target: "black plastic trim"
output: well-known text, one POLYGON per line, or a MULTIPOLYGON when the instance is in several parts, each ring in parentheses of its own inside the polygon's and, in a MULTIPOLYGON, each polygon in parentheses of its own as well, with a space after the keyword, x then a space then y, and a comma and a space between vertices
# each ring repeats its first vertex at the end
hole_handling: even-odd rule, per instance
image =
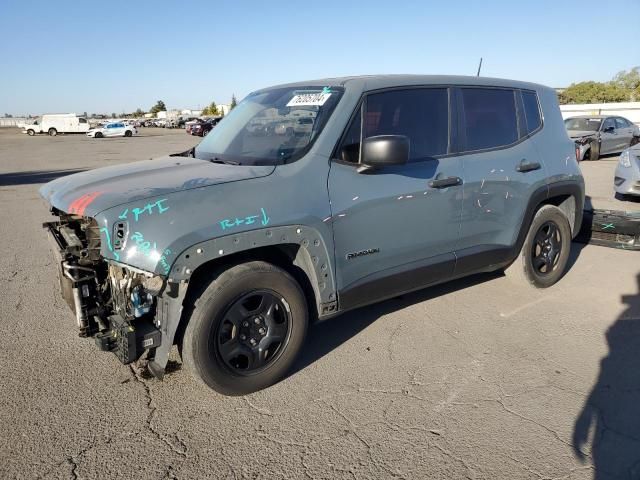
POLYGON ((340 310, 344 311, 380 301, 413 291, 448 280, 452 277, 455 265, 455 255, 451 252, 415 262, 409 263, 377 272, 353 283, 338 292, 340 310))

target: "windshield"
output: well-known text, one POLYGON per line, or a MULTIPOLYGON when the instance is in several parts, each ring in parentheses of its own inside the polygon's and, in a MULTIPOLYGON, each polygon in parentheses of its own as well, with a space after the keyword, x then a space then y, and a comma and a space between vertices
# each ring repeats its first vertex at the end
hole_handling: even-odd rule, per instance
POLYGON ((195 157, 205 160, 220 161, 245 165, 275 165, 292 162, 300 158, 306 153, 320 133, 343 93, 343 88, 310 86, 308 87, 288 87, 271 89, 251 94, 241 102, 226 116, 220 122, 195 149, 195 157))
POLYGON ((565 120, 565 126, 567 130, 595 131, 599 130, 602 120, 603 119, 597 118, 570 118, 565 120))

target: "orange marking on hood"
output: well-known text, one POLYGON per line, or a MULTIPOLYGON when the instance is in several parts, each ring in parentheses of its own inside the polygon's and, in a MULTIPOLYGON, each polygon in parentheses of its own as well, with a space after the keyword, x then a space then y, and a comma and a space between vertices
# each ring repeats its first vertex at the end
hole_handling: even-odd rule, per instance
POLYGON ((83 216, 86 209, 102 192, 93 192, 84 195, 75 200, 70 204, 69 209, 69 213, 71 213, 83 216))

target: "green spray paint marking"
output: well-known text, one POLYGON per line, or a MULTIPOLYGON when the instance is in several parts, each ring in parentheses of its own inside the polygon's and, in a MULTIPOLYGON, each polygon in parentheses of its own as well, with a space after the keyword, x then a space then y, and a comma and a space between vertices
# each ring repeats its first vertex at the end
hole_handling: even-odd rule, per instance
POLYGON ((120 257, 118 253, 114 251, 111 241, 108 229, 105 227, 103 227, 99 230, 105 234, 106 242, 107 246, 109 250, 113 255, 115 260, 118 261, 120 260, 120 257))
POLYGON ((602 229, 605 230, 610 229, 614 229, 615 227, 613 223, 610 223, 606 224, 602 224, 602 229))

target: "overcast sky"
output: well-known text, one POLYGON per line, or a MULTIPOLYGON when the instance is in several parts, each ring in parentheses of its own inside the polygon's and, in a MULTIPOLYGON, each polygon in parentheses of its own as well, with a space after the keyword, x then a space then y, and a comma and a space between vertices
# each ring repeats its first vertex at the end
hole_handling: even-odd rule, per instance
POLYGON ((450 74, 475 74, 480 56, 484 57, 482 75, 531 81, 557 87, 584 80, 607 81, 617 72, 640 64, 640 0, 594 1, 440 1, 295 1, 80 1, 0 0, 0 115, 54 112, 118 113, 150 108, 160 98, 170 108, 198 108, 211 102, 228 103, 233 92, 239 99, 254 89, 284 82, 344 75, 384 73, 450 74))

